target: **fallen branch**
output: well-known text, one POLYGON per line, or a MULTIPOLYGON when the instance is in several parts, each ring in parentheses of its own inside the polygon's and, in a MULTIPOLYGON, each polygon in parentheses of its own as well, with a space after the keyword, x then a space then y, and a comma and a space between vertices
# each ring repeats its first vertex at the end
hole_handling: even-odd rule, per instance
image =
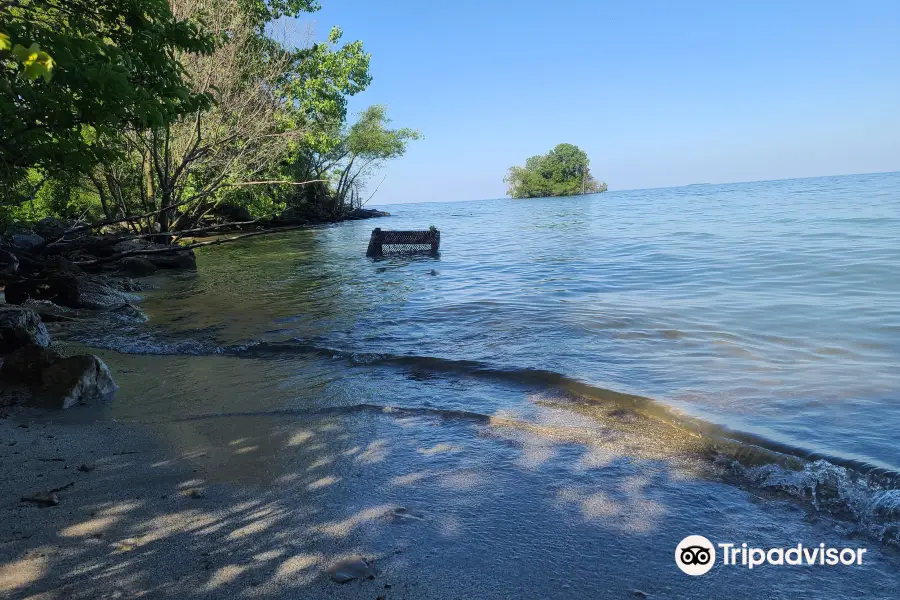
POLYGON ((121 238, 117 238, 115 243, 132 240, 159 237, 168 237, 177 238, 184 237, 188 234, 207 233, 207 232, 230 227, 240 227, 260 223, 259 218, 249 221, 231 222, 191 229, 162 233, 158 233, 138 234, 121 238))
POLYGON ((318 182, 327 183, 328 180, 318 179, 302 182, 295 182, 275 180, 258 181, 235 183, 229 183, 223 184, 223 187, 239 187, 255 185, 287 185, 302 186, 318 182))
POLYGON ((258 231, 210 241, 192 243, 181 246, 174 245, 170 247, 144 250, 136 250, 117 253, 110 256, 88 261, 73 262, 79 267, 86 266, 93 266, 117 261, 127 257, 175 253, 201 247, 216 245, 235 241, 256 236, 274 234, 302 229, 306 229, 310 226, 308 224, 258 231))
POLYGON ((386 178, 386 174, 382 180, 375 189, 365 202, 362 203, 359 208, 362 209, 374 196, 378 191, 380 187, 384 182, 386 178))
MULTIPOLYGON (((192 202, 194 198, 192 198, 172 204, 154 211, 138 215, 113 219, 109 219, 92 224, 88 224, 74 227, 69 229, 61 236, 55 240, 44 245, 42 249, 54 245, 63 240, 68 236, 74 234, 101 228, 110 225, 132 222, 158 215, 166 211, 181 207, 192 202)), ((301 182, 281 181, 278 180, 231 183, 223 184, 224 187, 238 187, 256 185, 285 185, 302 186, 320 182, 327 183, 327 180, 319 179, 301 182)), ((161 233, 153 235, 166 235, 161 233)))

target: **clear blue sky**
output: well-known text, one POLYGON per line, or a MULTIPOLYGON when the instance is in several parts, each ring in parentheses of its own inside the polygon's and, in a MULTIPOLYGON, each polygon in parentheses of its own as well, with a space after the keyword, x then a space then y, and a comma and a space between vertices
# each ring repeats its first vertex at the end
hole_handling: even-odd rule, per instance
POLYGON ((395 125, 418 128, 426 137, 412 144, 407 155, 385 169, 386 180, 371 204, 498 198, 506 194, 502 178, 507 168, 562 142, 576 143, 590 155, 594 175, 608 182, 610 190, 900 170, 900 0, 647 2, 495 0, 433 2, 420 0, 321 0, 324 9, 309 17, 321 38, 336 24, 344 28, 345 40, 361 39, 372 54, 373 85, 350 102, 352 113, 377 102, 388 105, 395 125))

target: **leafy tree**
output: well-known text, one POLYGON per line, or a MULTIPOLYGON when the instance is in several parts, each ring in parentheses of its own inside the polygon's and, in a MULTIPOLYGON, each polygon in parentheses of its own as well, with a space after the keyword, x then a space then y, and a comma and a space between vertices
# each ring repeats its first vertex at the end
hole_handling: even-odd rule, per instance
POLYGON ((347 99, 370 85, 370 57, 360 41, 342 42, 343 32, 335 26, 325 41, 295 48, 276 37, 277 21, 320 9, 317 0, 0 0, 0 193, 15 199, 15 205, 0 206, 0 219, 31 220, 45 216, 125 219, 136 233, 160 235, 197 226, 223 202, 250 207, 255 215, 270 214, 300 203, 314 204, 313 214, 335 216, 360 204, 359 189, 379 164, 404 153, 408 141, 420 135, 410 129, 390 129, 384 107, 371 107, 351 126, 347 120, 347 99))
POLYGON ((508 185, 508 194, 514 198, 551 197, 606 192, 607 184, 598 182, 590 172, 589 166, 590 162, 585 152, 576 146, 564 143, 556 146, 548 154, 535 156, 528 158, 524 167, 516 166, 510 168, 504 180, 508 185))
POLYGON ((268 23, 284 17, 295 17, 302 13, 309 13, 318 11, 320 7, 316 0, 239 0, 238 5, 241 10, 246 16, 249 22, 255 23, 262 30, 268 23))
POLYGON ((209 52, 214 41, 190 21, 174 19, 167 0, 13 0, 0 3, 0 22, 4 34, 0 42, 9 49, 22 66, 21 70, 7 59, 0 70, 0 183, 21 179, 28 168, 37 167, 50 172, 87 172, 91 167, 114 157, 118 148, 101 143, 125 127, 144 127, 164 124, 210 103, 209 96, 193 93, 174 54, 178 51, 209 52))
POLYGON ((392 129, 388 127, 392 120, 387 117, 387 108, 383 105, 373 105, 362 112, 357 122, 348 128, 331 154, 335 161, 334 178, 334 198, 338 208, 348 207, 357 208, 361 206, 360 190, 372 173, 386 161, 401 157, 406 151, 409 141, 421 139, 421 132, 408 128, 392 129))
POLYGON ((295 141, 293 156, 289 162, 295 165, 314 154, 323 155, 330 153, 342 141, 342 130, 347 120, 347 98, 365 90, 371 82, 369 70, 371 55, 365 51, 362 42, 356 41, 338 46, 343 34, 339 27, 334 27, 329 34, 328 42, 318 43, 295 52, 293 56, 294 68, 286 79, 282 88, 282 94, 291 99, 291 105, 283 116, 287 128, 303 131, 303 137, 295 141))
POLYGON ((49 54, 41 49, 38 44, 34 43, 28 48, 18 44, 13 45, 12 41, 7 34, 0 31, 0 61, 11 61, 6 68, 15 71, 20 65, 22 69, 21 73, 29 82, 42 78, 46 81, 51 80, 54 63, 49 54))

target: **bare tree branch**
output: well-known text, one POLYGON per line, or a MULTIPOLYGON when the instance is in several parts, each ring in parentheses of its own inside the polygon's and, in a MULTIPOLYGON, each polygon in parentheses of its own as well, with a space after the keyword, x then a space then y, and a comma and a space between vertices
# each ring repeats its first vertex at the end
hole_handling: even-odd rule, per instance
POLYGON ((275 234, 303 229, 308 229, 310 225, 297 225, 242 234, 226 238, 221 238, 209 241, 192 243, 182 246, 172 246, 164 248, 128 251, 117 253, 110 256, 88 261, 81 261, 72 263, 79 266, 93 266, 117 261, 127 257, 138 256, 168 254, 175 253, 201 247, 217 245, 257 236, 275 234))

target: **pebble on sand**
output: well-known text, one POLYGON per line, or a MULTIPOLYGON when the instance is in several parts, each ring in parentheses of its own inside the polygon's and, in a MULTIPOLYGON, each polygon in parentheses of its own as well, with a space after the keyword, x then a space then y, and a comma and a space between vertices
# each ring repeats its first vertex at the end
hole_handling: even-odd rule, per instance
POLYGON ((373 579, 376 575, 374 571, 365 560, 358 556, 343 560, 328 567, 326 571, 333 581, 340 583, 345 583, 355 579, 373 579))

